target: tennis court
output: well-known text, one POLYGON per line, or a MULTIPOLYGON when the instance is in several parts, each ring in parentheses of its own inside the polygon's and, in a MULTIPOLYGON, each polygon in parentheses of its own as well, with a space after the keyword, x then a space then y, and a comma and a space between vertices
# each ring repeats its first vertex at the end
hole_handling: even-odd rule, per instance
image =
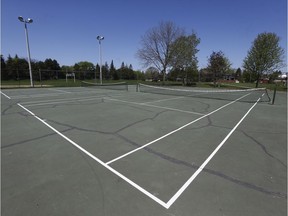
POLYGON ((175 91, 142 85, 138 87, 132 86, 117 89, 80 87, 68 88, 7 89, 1 91, 1 130, 2 182, 2 215, 115 215, 119 216, 136 215, 179 216, 202 215, 246 215, 287 215, 287 94, 278 91, 274 106, 268 101, 273 93, 264 91, 226 91, 211 95, 209 91, 196 90, 193 94, 185 89, 175 91))

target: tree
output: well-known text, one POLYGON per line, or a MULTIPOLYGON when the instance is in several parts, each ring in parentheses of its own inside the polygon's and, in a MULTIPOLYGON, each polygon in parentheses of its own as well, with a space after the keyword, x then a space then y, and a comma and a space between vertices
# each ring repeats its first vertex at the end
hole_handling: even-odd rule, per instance
POLYGON ((9 55, 7 60, 6 63, 7 74, 9 78, 10 79, 14 79, 16 80, 29 78, 29 71, 28 62, 23 58, 19 58, 18 55, 14 55, 16 56, 13 58, 9 55))
POLYGON ((4 58, 2 54, 1 55, 1 79, 3 80, 7 80, 9 78, 8 73, 6 67, 5 59, 4 58))
POLYGON ((131 64, 129 67, 122 62, 121 67, 117 70, 117 74, 119 75, 121 79, 132 80, 136 79, 136 75, 133 70, 132 68, 131 70, 132 66, 131 64))
POLYGON ((200 42, 200 40, 195 33, 190 34, 192 35, 186 36, 181 36, 175 40, 175 41, 172 45, 171 58, 172 56, 172 63, 173 67, 178 68, 185 68, 194 66, 198 64, 198 61, 196 55, 199 51, 197 48, 200 42))
POLYGON ((183 85, 188 84, 188 80, 192 81, 194 78, 193 74, 196 72, 197 74, 198 64, 198 60, 196 56, 199 50, 198 51, 197 47, 200 42, 200 40, 195 33, 190 34, 192 35, 186 36, 181 36, 175 40, 175 41, 172 45, 172 49, 171 53, 172 63, 174 73, 170 74, 176 76, 178 77, 176 78, 181 78, 183 83, 183 85))
POLYGON ((140 80, 145 81, 145 76, 144 72, 138 71, 134 71, 135 75, 137 80, 140 80))
POLYGON ((104 65, 102 65, 102 78, 106 80, 109 80, 110 78, 110 74, 109 67, 107 62, 106 61, 104 65))
POLYGON ((86 61, 81 61, 77 63, 78 65, 78 70, 83 71, 91 71, 95 69, 95 67, 93 63, 86 61))
POLYGON ((61 69, 59 64, 55 59, 53 60, 50 58, 49 58, 44 61, 45 69, 50 70, 59 70, 61 69))
POLYGON ((236 71, 235 76, 236 81, 237 80, 241 79, 242 73, 241 67, 240 69, 239 67, 236 71))
POLYGON ((151 67, 148 68, 145 72, 145 77, 147 80, 151 80, 158 81, 159 77, 159 72, 157 68, 151 66, 151 67))
POLYGON ((213 74, 214 87, 215 85, 216 87, 216 83, 221 76, 223 74, 230 69, 231 64, 228 58, 227 59, 222 51, 216 52, 213 51, 208 60, 208 68, 213 74))
POLYGON ((258 86, 259 81, 264 72, 265 73, 270 74, 284 66, 284 50, 279 44, 280 38, 274 33, 265 33, 258 34, 258 35, 254 41, 253 40, 252 46, 243 62, 243 66, 245 70, 249 71, 252 75, 254 73, 257 75, 256 80, 256 89, 258 86))
POLYGON ((142 61, 144 66, 148 67, 149 66, 155 66, 162 73, 163 77, 163 81, 165 81, 166 70, 172 63, 171 53, 172 45, 175 41, 179 37, 184 35, 184 30, 178 27, 172 22, 161 22, 159 26, 148 30, 141 40, 142 48, 137 51, 137 57, 142 61))
POLYGON ((118 80, 119 78, 118 74, 114 65, 114 63, 112 59, 110 66, 110 73, 113 80, 118 80))

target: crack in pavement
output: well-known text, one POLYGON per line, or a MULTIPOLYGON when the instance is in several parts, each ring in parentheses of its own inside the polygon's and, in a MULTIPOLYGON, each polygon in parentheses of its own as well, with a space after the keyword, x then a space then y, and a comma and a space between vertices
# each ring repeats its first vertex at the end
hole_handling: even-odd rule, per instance
MULTIPOLYGON (((227 175, 221 172, 206 168, 204 168, 203 171, 212 175, 217 176, 221 178, 236 184, 240 186, 260 192, 271 196, 275 196, 275 197, 287 199, 287 195, 286 193, 270 191, 270 190, 263 188, 248 182, 243 181, 227 175)), ((163 159, 175 164, 181 165, 192 169, 196 170, 201 166, 199 166, 195 164, 191 164, 185 161, 180 160, 156 151, 152 149, 149 147, 145 147, 144 150, 163 159)), ((119 137, 123 138, 123 139, 131 144, 136 147, 141 147, 141 145, 129 140, 129 139, 123 136, 118 134, 119 137)))

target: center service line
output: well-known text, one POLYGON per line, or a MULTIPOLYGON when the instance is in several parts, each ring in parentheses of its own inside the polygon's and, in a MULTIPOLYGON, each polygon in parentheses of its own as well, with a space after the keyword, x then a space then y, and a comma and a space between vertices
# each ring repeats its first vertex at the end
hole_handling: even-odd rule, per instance
POLYGON ((190 122, 168 133, 146 144, 131 151, 107 162, 106 163, 107 165, 112 163, 129 155, 144 148, 148 146, 173 134, 194 123, 216 112, 238 101, 252 93, 249 93, 229 103, 224 105, 217 109, 207 114, 202 116, 197 119, 190 122))
POLYGON ((200 173, 220 149, 237 128, 250 112, 257 104, 260 100, 262 98, 259 98, 254 104, 246 113, 223 140, 209 156, 197 170, 185 183, 175 194, 167 203, 167 209, 173 204, 186 189, 200 173))

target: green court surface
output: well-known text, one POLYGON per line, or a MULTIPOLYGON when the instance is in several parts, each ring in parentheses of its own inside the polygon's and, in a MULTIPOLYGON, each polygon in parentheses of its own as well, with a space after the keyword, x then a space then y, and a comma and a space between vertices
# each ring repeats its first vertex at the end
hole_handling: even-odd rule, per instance
POLYGON ((1 169, 2 215, 9 216, 23 215, 36 216, 42 215, 129 216, 177 216, 206 215, 221 216, 225 215, 242 216, 287 216, 287 93, 278 91, 274 105, 264 99, 264 94, 248 102, 242 99, 252 96, 247 93, 226 100, 137 92, 135 86, 130 86, 128 91, 78 87, 72 88, 51 88, 13 89, 1 90, 1 169))

